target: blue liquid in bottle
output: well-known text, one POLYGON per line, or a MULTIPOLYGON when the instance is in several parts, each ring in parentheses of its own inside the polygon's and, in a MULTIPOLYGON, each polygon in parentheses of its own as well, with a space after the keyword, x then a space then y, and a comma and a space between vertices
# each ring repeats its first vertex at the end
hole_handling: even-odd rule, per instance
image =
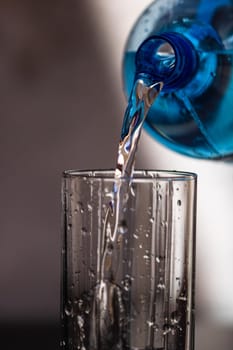
POLYGON ((163 81, 164 87, 156 101, 150 110, 144 124, 145 129, 157 140, 174 151, 197 158, 224 159, 233 157, 233 2, 228 0, 196 1, 171 1, 156 0, 141 16, 132 32, 128 41, 123 64, 123 70, 126 96, 129 96, 135 79, 139 76, 145 76, 153 82, 163 81))

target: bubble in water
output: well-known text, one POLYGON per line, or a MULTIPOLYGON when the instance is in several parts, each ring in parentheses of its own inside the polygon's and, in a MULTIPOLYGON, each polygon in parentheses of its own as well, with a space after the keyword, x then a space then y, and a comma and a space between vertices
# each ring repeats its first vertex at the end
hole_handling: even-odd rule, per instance
POLYGON ((156 260, 157 261, 155 262, 160 263, 160 259, 157 255, 156 260))
POLYGON ((182 203, 181 200, 177 200, 177 205, 180 206, 181 206, 182 203))

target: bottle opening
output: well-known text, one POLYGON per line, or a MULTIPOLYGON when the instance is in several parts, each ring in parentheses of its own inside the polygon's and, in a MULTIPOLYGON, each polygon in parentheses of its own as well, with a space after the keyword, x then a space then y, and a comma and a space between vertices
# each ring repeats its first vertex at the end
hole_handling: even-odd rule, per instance
POLYGON ((136 54, 136 76, 143 74, 149 75, 154 81, 161 81, 164 83, 163 92, 170 92, 181 88, 187 84, 192 78, 197 66, 197 58, 196 53, 190 41, 181 34, 173 32, 166 32, 159 35, 150 37, 142 43, 136 54))

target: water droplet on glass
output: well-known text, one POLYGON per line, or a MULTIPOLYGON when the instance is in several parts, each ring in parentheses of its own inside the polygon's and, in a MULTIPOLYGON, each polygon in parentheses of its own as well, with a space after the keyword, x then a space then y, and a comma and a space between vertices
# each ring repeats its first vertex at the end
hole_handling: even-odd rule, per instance
POLYGON ((80 328, 83 328, 84 322, 83 318, 79 315, 77 317, 77 322, 80 328))
POLYGON ((151 327, 154 325, 154 322, 150 321, 147 321, 148 326, 151 327))
POLYGON ((125 220, 124 220, 119 224, 118 228, 118 232, 121 234, 125 234, 129 231, 128 230, 127 224, 125 220))
POLYGON ((81 233, 83 236, 87 235, 87 230, 84 226, 83 228, 82 226, 81 233))
POLYGON ((77 209, 80 213, 84 213, 84 209, 83 204, 81 201, 78 201, 77 204, 77 209))
POLYGON ((131 276, 127 275, 122 281, 121 283, 125 291, 129 291, 131 286, 132 280, 131 276))
POLYGON ((91 278, 95 278, 95 274, 93 270, 91 269, 89 269, 89 275, 91 278))
POLYGON ((152 211, 152 207, 150 205, 147 210, 148 215, 151 215, 152 211))
POLYGON ((160 263, 160 258, 158 257, 156 257, 156 262, 159 263, 160 263))
POLYGON ((61 340, 60 343, 60 347, 65 347, 66 346, 66 342, 63 340, 61 340))
POLYGON ((171 327, 169 325, 165 324, 163 328, 163 335, 166 335, 171 332, 171 327))
POLYGON ((157 288, 163 290, 161 289, 165 289, 165 285, 161 283, 160 282, 157 286, 157 288))
POLYGON ((171 315, 171 322, 174 326, 175 325, 179 323, 181 319, 181 315, 180 312, 179 312, 176 310, 172 312, 171 315))
POLYGON ((76 302, 80 311, 81 310, 83 309, 84 301, 82 299, 78 299, 76 302))
POLYGON ((93 209, 91 204, 88 204, 87 207, 89 212, 92 212, 92 208, 93 209))
POLYGON ((142 257, 146 260, 149 260, 150 258, 150 256, 146 254, 142 257))
POLYGON ((69 305, 66 305, 64 310, 66 315, 66 316, 71 317, 73 316, 73 308, 71 304, 67 304, 69 305))
POLYGON ((154 223, 155 219, 154 217, 151 217, 149 221, 151 222, 149 223, 154 223))

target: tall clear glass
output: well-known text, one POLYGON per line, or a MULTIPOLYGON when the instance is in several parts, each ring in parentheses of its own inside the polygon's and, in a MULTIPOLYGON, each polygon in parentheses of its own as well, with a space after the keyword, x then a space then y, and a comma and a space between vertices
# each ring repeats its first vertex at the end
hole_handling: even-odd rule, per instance
POLYGON ((104 262, 108 272, 103 279, 101 274, 104 250, 106 246, 106 214, 114 187, 114 171, 70 171, 63 173, 63 243, 62 252, 63 266, 61 306, 62 332, 62 348, 68 350, 113 350, 136 349, 194 350, 194 298, 195 242, 196 175, 189 172, 144 171, 134 171, 131 189, 118 225, 116 239, 104 262))

